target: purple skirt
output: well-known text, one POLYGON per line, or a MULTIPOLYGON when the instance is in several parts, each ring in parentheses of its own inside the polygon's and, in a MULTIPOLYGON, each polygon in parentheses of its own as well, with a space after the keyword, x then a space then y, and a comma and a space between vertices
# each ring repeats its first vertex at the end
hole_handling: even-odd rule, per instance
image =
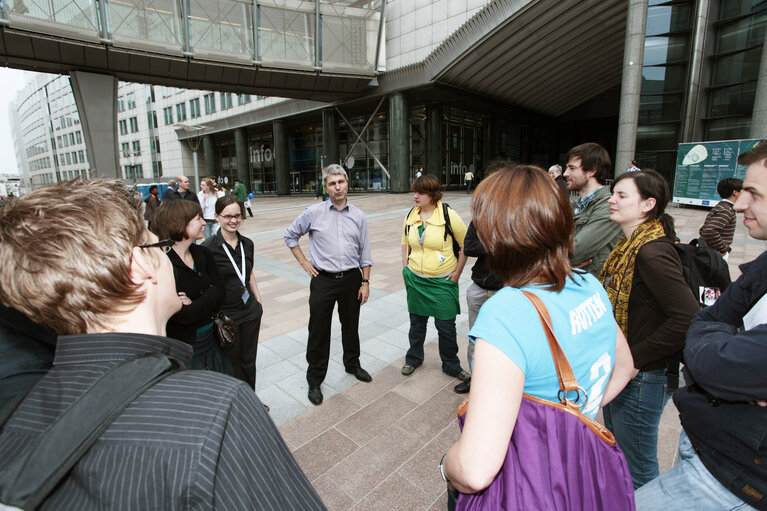
MULTIPOLYGON (((634 490, 624 456, 611 434, 599 424, 584 416, 594 427, 602 430, 608 441, 601 438, 577 415, 532 400, 524 395, 505 460, 500 471, 489 487, 476 494, 460 494, 456 510, 534 510, 611 511, 634 510, 634 490)), ((465 416, 459 408, 459 424, 463 428, 465 416)))

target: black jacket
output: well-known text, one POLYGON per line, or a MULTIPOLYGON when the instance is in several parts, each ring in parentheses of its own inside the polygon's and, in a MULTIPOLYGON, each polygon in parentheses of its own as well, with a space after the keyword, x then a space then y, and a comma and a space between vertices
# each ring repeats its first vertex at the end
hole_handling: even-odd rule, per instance
POLYGON ((185 264, 173 249, 167 253, 173 266, 177 292, 184 292, 192 301, 191 305, 186 305, 169 319, 166 330, 166 336, 192 344, 196 339, 196 330, 212 322, 211 315, 219 310, 224 294, 224 286, 219 276, 213 257, 205 247, 193 244, 189 248, 194 260, 195 270, 191 269, 185 264))
POLYGON ((755 399, 767 400, 767 321, 749 329, 744 328, 743 317, 767 294, 767 251, 751 262, 740 266, 742 274, 713 305, 700 311, 695 317, 688 331, 684 353, 685 367, 685 380, 691 385, 675 392, 674 401, 679 411, 682 424, 702 462, 719 482, 750 505, 767 511, 767 409, 750 403, 755 399))
POLYGON ((196 194, 189 190, 185 192, 181 192, 180 190, 176 190, 168 195, 166 199, 183 199, 188 200, 194 202, 199 205, 199 201, 196 194))
POLYGON ((496 291, 502 288, 503 284, 499 278, 494 274, 490 272, 486 265, 486 261, 487 251, 479 240, 475 226, 470 221, 464 241, 464 255, 471 257, 478 257, 472 269, 472 280, 483 289, 496 291))

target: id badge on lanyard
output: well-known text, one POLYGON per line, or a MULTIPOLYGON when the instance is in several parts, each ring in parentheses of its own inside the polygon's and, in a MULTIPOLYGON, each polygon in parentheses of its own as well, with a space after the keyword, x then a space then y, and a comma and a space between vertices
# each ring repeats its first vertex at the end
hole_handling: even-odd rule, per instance
POLYGON ((224 250, 228 257, 242 285, 243 292, 241 297, 243 304, 247 303, 250 297, 247 287, 245 283, 245 272, 246 268, 245 261, 244 248, 245 247, 241 246, 241 269, 237 267, 237 266, 225 242, 223 245, 224 250))

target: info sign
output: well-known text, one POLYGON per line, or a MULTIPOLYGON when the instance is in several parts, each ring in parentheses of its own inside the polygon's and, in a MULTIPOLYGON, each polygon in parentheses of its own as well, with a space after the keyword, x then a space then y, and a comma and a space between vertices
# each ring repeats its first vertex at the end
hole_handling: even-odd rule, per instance
POLYGON ((732 177, 744 179, 746 168, 736 163, 739 155, 749 150, 758 140, 748 140, 736 140, 679 144, 673 194, 673 203, 707 206, 713 207, 721 200, 716 191, 717 185, 721 179, 732 177))

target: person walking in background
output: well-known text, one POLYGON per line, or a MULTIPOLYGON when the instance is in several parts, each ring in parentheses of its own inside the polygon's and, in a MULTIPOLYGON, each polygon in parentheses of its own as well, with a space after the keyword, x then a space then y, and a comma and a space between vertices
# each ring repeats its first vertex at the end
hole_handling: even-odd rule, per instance
POLYGON ((474 179, 474 175, 470 167, 466 172, 464 176, 464 183, 466 187, 467 191, 467 193, 471 193, 472 186, 474 179))
POLYGON ((626 172, 637 172, 641 170, 637 165, 637 162, 634 160, 633 159, 630 163, 630 167, 628 168, 626 172))
POLYGON ((158 187, 155 185, 151 185, 149 191, 149 195, 145 201, 146 205, 144 217, 147 222, 147 227, 151 229, 151 222, 153 215, 155 211, 160 205, 160 201, 158 197, 158 187))
MULTIPOLYGON (((555 334, 577 380, 589 396, 581 411, 591 418, 622 389, 631 376, 632 362, 626 341, 612 316, 606 293, 597 280, 585 271, 572 269, 567 256, 572 242, 573 217, 567 201, 555 183, 538 166, 508 166, 485 178, 475 191, 472 211, 479 238, 487 249, 488 268, 501 278, 505 286, 484 304, 469 336, 475 347, 473 375, 469 404, 462 433, 443 458, 444 475, 449 489, 468 494, 480 492, 492 483, 503 465, 520 411, 523 393, 559 403, 557 372, 544 329, 534 306, 523 294, 523 290, 536 295, 548 309, 555 334), (573 321, 578 316, 588 317, 588 321, 573 321)), ((568 438, 550 438, 560 448, 568 447, 568 438)), ((550 487, 562 490, 561 481, 554 481, 550 487)), ((519 463, 543 463, 547 460, 523 460, 519 463)), ((576 501, 582 494, 559 497, 576 501)), ((530 419, 527 414, 527 434, 532 435, 530 419)), ((550 502, 551 498, 541 494, 539 502, 550 502)), ((505 495, 510 503, 514 501, 514 495, 505 495)), ((503 506, 504 502, 495 502, 497 510, 503 506)), ((588 467, 594 460, 581 460, 588 467)), ((579 469, 577 459, 572 467, 579 469)))
POLYGON ((212 315, 220 309, 224 293, 224 285, 219 275, 215 261, 208 249, 195 243, 203 237, 203 231, 206 225, 201 213, 200 206, 189 201, 178 201, 172 200, 163 203, 157 210, 153 219, 153 231, 160 239, 173 241, 172 248, 166 253, 172 264, 176 290, 182 302, 182 308, 169 319, 167 325, 167 335, 192 345, 194 350, 190 367, 194 369, 205 369, 233 375, 231 362, 221 349, 215 331, 212 315))
POLYGON ((403 375, 409 376, 424 362, 424 347, 428 318, 434 317, 439 340, 439 349, 443 372, 462 381, 468 381, 471 375, 462 368, 458 357, 455 318, 460 312, 458 293, 458 282, 466 260, 454 252, 454 242, 463 247, 466 230, 465 224, 456 212, 442 204, 442 187, 435 176, 426 174, 412 182, 415 205, 403 223, 402 248, 403 275, 407 292, 407 301, 410 318, 409 341, 410 346, 401 371, 403 375), (448 233, 448 222, 453 234, 448 233))
POLYGON ((558 163, 549 167, 548 172, 549 176, 556 181, 560 188, 567 197, 569 194, 567 182, 563 175, 562 168, 558 163))
POLYGON ((234 178, 233 194, 239 202, 243 204, 252 219, 253 215, 248 198, 246 186, 237 178, 234 178))
POLYGON ((334 306, 338 302, 338 312, 342 330, 343 360, 345 370, 362 382, 371 382, 373 377, 360 366, 360 344, 358 331, 360 307, 367 302, 370 293, 369 284, 370 271, 373 263, 366 214, 347 201, 348 183, 347 173, 341 165, 332 164, 323 169, 322 176, 323 185, 330 195, 330 200, 310 206, 285 230, 284 240, 298 262, 311 278, 309 303, 310 311, 306 359, 308 364, 307 375, 309 401, 316 406, 322 403, 323 397, 320 387, 326 376, 329 360, 331 336, 331 323, 334 306), (299 244, 299 238, 309 232, 310 261, 306 258, 299 244))
POLYGON ((256 361, 259 333, 263 309, 255 274, 254 261, 255 255, 253 241, 239 233, 238 229, 243 219, 242 205, 234 195, 228 194, 218 199, 216 203, 216 219, 220 225, 219 232, 204 241, 203 246, 210 251, 223 283, 224 295, 221 307, 223 312, 237 324, 238 330, 234 343, 224 350, 231 360, 235 377, 248 383, 254 391, 256 387, 256 361))
POLYGON ((653 169, 623 174, 615 180, 609 203, 611 220, 619 225, 624 234, 605 263, 599 278, 606 288, 618 324, 627 337, 637 373, 622 392, 603 410, 605 424, 614 434, 625 456, 636 489, 659 475, 657 452, 659 422, 670 391, 678 387, 678 376, 685 333, 694 314, 699 310, 698 301, 685 280, 681 262, 673 245, 675 235, 673 219, 664 211, 671 197, 665 179, 653 169))
POLYGON ((569 149, 567 156, 567 167, 564 174, 569 191, 576 191, 578 195, 577 199, 571 199, 574 216, 574 252, 570 259, 573 267, 585 269, 597 278, 605 261, 622 234, 619 226, 610 220, 610 207, 607 202, 610 196, 610 191, 604 184, 611 174, 611 161, 606 149, 595 143, 586 143, 569 149))
POLYGON ((203 178, 200 185, 201 189, 197 196, 202 209, 202 216, 206 223, 203 235, 205 240, 218 232, 219 225, 215 218, 215 205, 218 198, 224 195, 224 193, 216 190, 214 182, 209 178, 203 178))
POLYGON ((717 203, 708 214, 699 231, 699 236, 706 244, 720 253, 724 259, 728 259, 736 227, 736 213, 732 206, 742 191, 743 181, 736 178, 727 178, 720 181, 717 185, 717 192, 722 200, 717 203))
POLYGON ((170 179, 167 186, 163 191, 162 198, 162 200, 166 200, 169 196, 171 194, 175 192, 176 185, 176 181, 172 179, 170 179))

